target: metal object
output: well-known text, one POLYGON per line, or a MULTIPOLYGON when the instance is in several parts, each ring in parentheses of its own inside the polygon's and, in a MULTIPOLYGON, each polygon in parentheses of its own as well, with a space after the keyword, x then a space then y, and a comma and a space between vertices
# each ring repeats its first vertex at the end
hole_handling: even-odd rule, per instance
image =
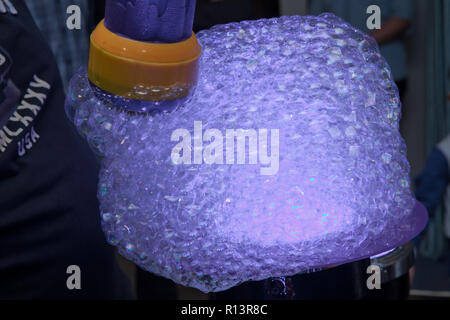
POLYGON ((381 275, 381 283, 383 284, 399 278, 408 273, 410 268, 414 265, 414 247, 412 242, 409 242, 404 245, 399 247, 392 251, 384 255, 373 257, 371 259, 371 264, 376 265, 380 267, 381 275))
POLYGON ((265 280, 265 299, 270 300, 294 300, 295 292, 291 277, 275 277, 265 280))

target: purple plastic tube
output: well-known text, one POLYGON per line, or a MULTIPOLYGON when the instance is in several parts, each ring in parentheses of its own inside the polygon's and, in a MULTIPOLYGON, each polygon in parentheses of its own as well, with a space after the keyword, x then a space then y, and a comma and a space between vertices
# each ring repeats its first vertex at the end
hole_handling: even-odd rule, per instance
POLYGON ((195 10, 196 0, 106 0, 105 25, 110 31, 135 40, 141 41, 170 43, 179 42, 188 39, 192 33, 193 22, 195 10))

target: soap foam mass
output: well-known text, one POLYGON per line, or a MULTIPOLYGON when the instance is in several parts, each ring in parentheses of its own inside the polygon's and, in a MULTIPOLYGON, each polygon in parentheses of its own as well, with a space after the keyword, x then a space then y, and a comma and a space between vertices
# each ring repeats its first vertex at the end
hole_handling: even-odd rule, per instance
POLYGON ((413 227, 409 222, 415 202, 409 186, 409 165, 406 159, 406 147, 398 131, 401 106, 397 90, 387 63, 382 57, 374 40, 333 15, 327 14, 317 17, 286 17, 221 25, 197 34, 202 48, 200 78, 196 91, 188 103, 170 112, 151 115, 128 113, 107 105, 90 87, 85 70, 81 70, 72 80, 66 107, 69 116, 102 160, 98 192, 103 228, 109 242, 118 247, 121 254, 147 270, 206 292, 225 290, 242 282, 296 274, 314 268, 356 260, 381 252, 410 239, 413 227), (202 121, 204 130, 214 128, 224 133, 227 129, 279 129, 279 169, 276 175, 260 175, 260 164, 252 165, 175 165, 170 158, 175 142, 170 140, 172 132, 181 127, 193 133, 194 121, 202 121))

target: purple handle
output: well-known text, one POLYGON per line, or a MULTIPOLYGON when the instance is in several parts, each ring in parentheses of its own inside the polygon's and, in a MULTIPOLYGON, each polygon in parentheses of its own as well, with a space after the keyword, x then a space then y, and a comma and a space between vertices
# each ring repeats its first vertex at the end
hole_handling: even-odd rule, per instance
POLYGON ((195 10, 196 0, 107 0, 105 14, 105 26, 111 31, 135 40, 141 41, 170 43, 179 42, 187 39, 192 35, 193 22, 195 10))

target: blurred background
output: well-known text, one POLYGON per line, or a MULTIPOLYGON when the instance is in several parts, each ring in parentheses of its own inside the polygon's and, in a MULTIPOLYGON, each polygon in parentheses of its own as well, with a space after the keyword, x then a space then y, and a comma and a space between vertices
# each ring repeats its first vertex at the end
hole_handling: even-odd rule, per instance
MULTIPOLYGON (((450 299, 450 267, 449 240, 445 235, 444 220, 447 216, 445 203, 448 181, 448 159, 450 154, 445 139, 450 132, 449 100, 450 82, 450 1, 446 0, 372 0, 209 0, 198 0, 193 31, 205 30, 216 24, 252 19, 276 17, 282 15, 305 15, 332 12, 375 37, 379 44, 383 55, 390 65, 400 92, 402 103, 401 133, 407 143, 408 157, 411 167, 411 181, 417 197, 427 206, 431 216, 430 222, 425 232, 415 241, 417 253, 415 269, 411 271, 412 283, 409 299, 433 298, 450 299), (381 7, 382 23, 381 31, 368 30, 365 23, 368 15, 365 10, 371 3, 381 7)), ((104 15, 104 1, 72 0, 26 0, 28 5, 39 27, 49 43, 56 57, 65 86, 79 67, 87 63, 89 48, 89 35, 104 15), (82 29, 70 33, 64 24, 66 15, 65 8, 72 4, 79 5, 82 10, 82 29)), ((195 290, 179 286, 170 281, 153 275, 118 257, 124 269, 131 280, 138 298, 147 299, 207 299, 211 297, 195 290)))

